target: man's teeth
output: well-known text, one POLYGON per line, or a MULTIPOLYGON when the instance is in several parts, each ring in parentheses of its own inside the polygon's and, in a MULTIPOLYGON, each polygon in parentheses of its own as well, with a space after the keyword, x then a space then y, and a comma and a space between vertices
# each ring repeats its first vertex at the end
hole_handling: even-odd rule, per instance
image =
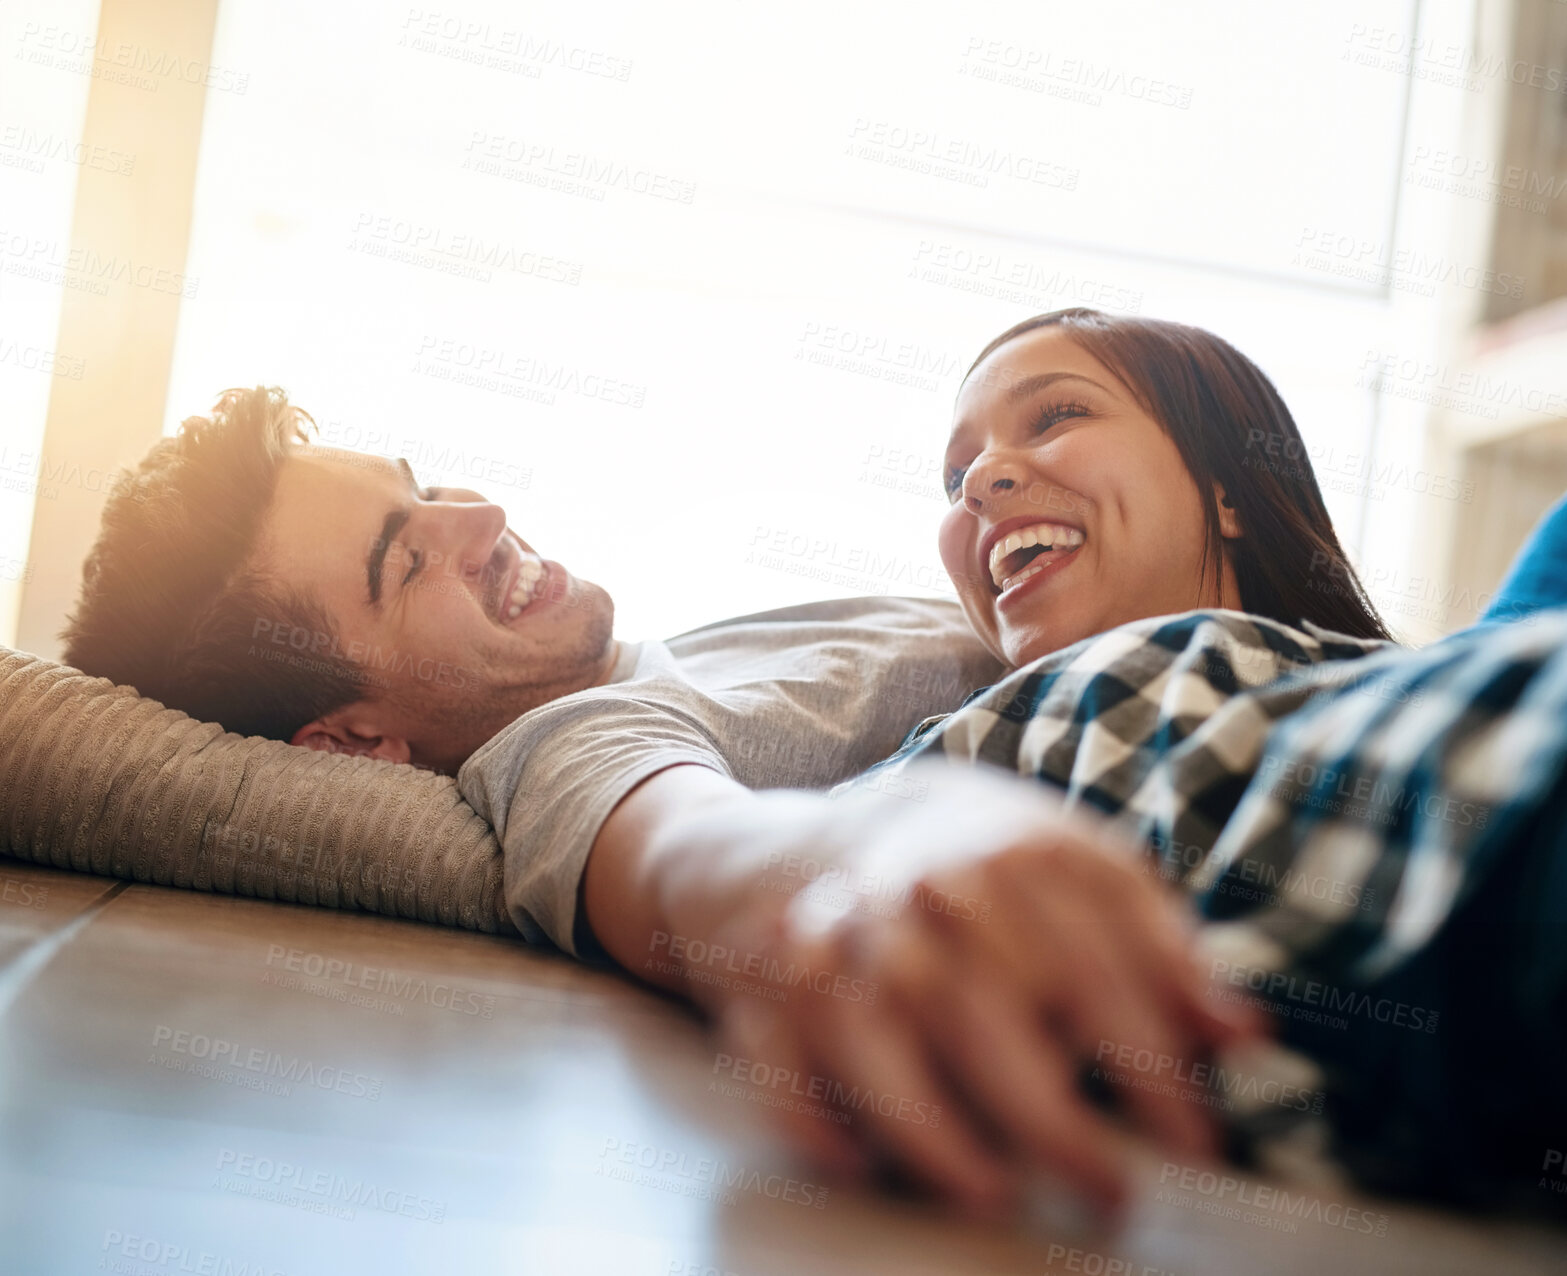
POLYGON ((1013 531, 996 542, 989 555, 989 569, 997 589, 1004 589, 1010 583, 1025 579, 1043 569, 1047 564, 1030 564, 1023 570, 1012 575, 1003 573, 1003 565, 1008 556, 1028 547, 1041 546, 1048 550, 1058 548, 1075 548, 1084 542, 1084 534, 1079 529, 1046 523, 1041 523, 1013 531))
POLYGON ((542 561, 535 556, 523 555, 516 582, 511 591, 505 613, 507 620, 514 619, 532 599, 537 585, 545 576, 546 570, 542 561))

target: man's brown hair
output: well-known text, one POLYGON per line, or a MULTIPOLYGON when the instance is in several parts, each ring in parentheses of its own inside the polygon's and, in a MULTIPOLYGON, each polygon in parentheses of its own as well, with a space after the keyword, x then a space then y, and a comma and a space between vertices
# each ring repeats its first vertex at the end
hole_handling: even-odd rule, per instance
POLYGON ((174 708, 237 732, 286 740, 316 717, 363 698, 369 681, 363 670, 338 654, 333 623, 319 602, 255 570, 250 562, 288 449, 307 440, 315 422, 276 386, 226 390, 208 417, 187 417, 177 436, 159 441, 135 469, 119 474, 106 504, 97 541, 84 563, 82 594, 63 634, 66 662, 90 674, 110 678, 174 708))

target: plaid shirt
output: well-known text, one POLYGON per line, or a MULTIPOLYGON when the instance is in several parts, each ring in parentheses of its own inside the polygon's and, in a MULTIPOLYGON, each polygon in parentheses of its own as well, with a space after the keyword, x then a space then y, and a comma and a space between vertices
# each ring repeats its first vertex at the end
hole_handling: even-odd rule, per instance
POLYGON ((1284 1050, 1257 1072, 1300 1075, 1301 1055, 1315 1064, 1327 1128, 1306 1136, 1312 1105, 1243 1104, 1230 1109, 1237 1152, 1262 1160, 1329 1130, 1341 1160, 1368 1185, 1479 1202, 1506 1196, 1551 1210, 1567 1205, 1567 851, 1567 782, 1567 609, 1511 624, 1476 626, 1419 651, 1225 611, 1200 611, 1128 624, 1031 663, 970 697, 956 713, 922 723, 894 756, 850 784, 876 782, 924 757, 992 764, 1063 789, 1067 798, 1126 822, 1199 910, 1217 996, 1258 996, 1273 1009, 1284 1050))

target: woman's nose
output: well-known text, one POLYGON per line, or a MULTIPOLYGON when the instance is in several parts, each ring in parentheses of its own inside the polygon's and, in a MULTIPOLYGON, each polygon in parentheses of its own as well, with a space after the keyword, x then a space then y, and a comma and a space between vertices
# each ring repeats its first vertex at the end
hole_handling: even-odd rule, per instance
POLYGON ((1015 465, 1003 457, 977 460, 970 468, 965 476, 963 487, 965 505, 971 510, 977 512, 983 509, 988 502, 995 499, 1002 493, 1015 489, 1019 484, 1020 476, 1015 465))

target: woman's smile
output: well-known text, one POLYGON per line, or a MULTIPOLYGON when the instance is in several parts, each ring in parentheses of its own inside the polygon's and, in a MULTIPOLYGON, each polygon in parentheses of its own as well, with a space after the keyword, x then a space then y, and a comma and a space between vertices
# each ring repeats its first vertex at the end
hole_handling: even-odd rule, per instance
POLYGON ((1023 568, 1007 578, 1000 589, 996 602, 997 609, 1003 611, 1018 604, 1019 600, 1034 595, 1048 584, 1055 581, 1080 559, 1081 545, 1072 545, 1040 554, 1023 568))
POLYGON ((986 536, 981 542, 988 570, 997 594, 1004 592, 1010 584, 1017 583, 1066 556, 1083 544, 1085 537, 1081 529, 1061 524, 1041 522, 1008 528, 1004 525, 986 536))

